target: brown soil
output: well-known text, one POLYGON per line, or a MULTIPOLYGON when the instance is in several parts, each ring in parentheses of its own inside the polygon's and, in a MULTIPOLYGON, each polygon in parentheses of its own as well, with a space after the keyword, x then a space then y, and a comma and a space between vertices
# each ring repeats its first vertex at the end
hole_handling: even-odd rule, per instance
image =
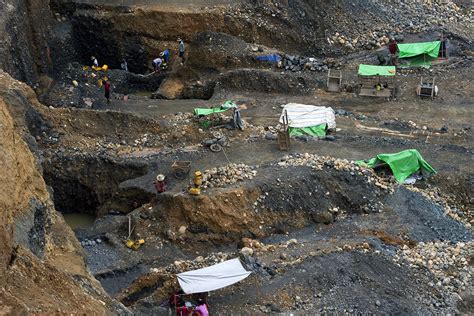
POLYGON ((2 131, 0 135, 0 173, 4 179, 11 179, 10 185, 4 186, 0 193, 0 234, 2 241, 0 248, 0 278, 2 285, 0 292, 0 304, 5 311, 54 313, 59 312, 93 313, 104 314, 110 309, 112 303, 96 280, 91 277, 84 263, 82 248, 60 214, 55 211, 48 191, 39 169, 37 162, 25 141, 29 136, 24 121, 25 117, 17 113, 30 111, 32 105, 38 104, 33 91, 26 85, 14 80, 4 72, 0 72, 0 116, 2 131))
POLYGON ((384 243, 388 245, 401 246, 406 245, 410 247, 414 247, 417 243, 415 241, 407 239, 400 237, 394 236, 387 234, 387 232, 376 230, 362 230, 360 234, 367 235, 371 236, 370 235, 374 236, 378 238, 384 243))

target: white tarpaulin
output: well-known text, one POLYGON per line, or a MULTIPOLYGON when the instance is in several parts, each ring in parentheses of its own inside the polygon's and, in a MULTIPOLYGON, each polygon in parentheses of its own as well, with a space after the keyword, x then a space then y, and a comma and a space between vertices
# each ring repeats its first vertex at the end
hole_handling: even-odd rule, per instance
POLYGON ((187 294, 207 292, 219 289, 231 285, 240 281, 249 276, 251 272, 244 269, 239 259, 235 258, 209 267, 177 274, 178 281, 183 291, 187 294))
POLYGON ((290 103, 283 106, 283 110, 280 119, 280 123, 283 123, 283 116, 286 110, 288 117, 289 127, 299 128, 316 126, 322 124, 327 124, 328 129, 336 128, 335 115, 334 110, 330 107, 319 106, 300 104, 294 103, 290 103))

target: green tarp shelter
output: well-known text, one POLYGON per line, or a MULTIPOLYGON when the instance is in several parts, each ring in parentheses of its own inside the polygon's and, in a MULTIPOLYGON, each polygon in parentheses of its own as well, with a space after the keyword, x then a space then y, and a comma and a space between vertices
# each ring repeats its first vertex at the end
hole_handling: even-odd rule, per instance
POLYGON ((424 175, 430 175, 438 172, 426 162, 418 151, 414 149, 409 149, 397 153, 387 154, 380 154, 373 158, 368 160, 360 160, 355 162, 362 167, 374 168, 386 164, 390 167, 395 178, 399 183, 403 183, 408 177, 419 170, 421 170, 424 175))
POLYGON ((335 129, 336 127, 335 114, 332 108, 328 107, 294 103, 290 103, 283 106, 282 113, 279 121, 281 124, 288 124, 288 132, 291 137, 295 137, 307 135, 313 137, 321 137, 326 136, 328 129, 335 129), (289 120, 285 123, 286 119, 289 120))
POLYGON ((397 44, 399 52, 399 58, 406 58, 413 57, 421 55, 426 55, 432 58, 438 58, 439 52, 441 45, 441 41, 435 41, 431 42, 411 43, 397 44))
POLYGON ((194 114, 198 116, 206 116, 217 113, 221 113, 233 108, 237 107, 236 103, 230 100, 226 100, 220 107, 208 108, 195 108, 194 110, 194 114))
POLYGON ((316 126, 308 127, 299 127, 301 128, 295 127, 288 127, 288 129, 290 137, 294 137, 308 135, 314 137, 319 137, 326 136, 326 132, 327 124, 321 124, 316 126))
POLYGON ((410 43, 401 44, 397 44, 399 52, 399 59, 401 63, 400 67, 413 67, 422 66, 429 67, 434 59, 438 58, 441 45, 441 41, 434 41, 432 42, 410 43))
POLYGON ((363 76, 395 76, 396 72, 396 70, 395 66, 382 66, 372 65, 360 64, 359 67, 358 71, 358 75, 363 76))

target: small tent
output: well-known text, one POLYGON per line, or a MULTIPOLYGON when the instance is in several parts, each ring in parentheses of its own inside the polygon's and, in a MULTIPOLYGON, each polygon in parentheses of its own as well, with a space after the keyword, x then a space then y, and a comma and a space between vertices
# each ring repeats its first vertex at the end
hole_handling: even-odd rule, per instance
POLYGON ((226 287, 236 283, 248 277, 252 272, 245 270, 238 258, 234 258, 215 265, 200 269, 177 274, 179 284, 185 294, 202 293, 211 291, 226 287))
POLYGON ((380 154, 375 157, 368 160, 360 160, 355 162, 362 167, 375 168, 385 165, 389 166, 395 178, 399 183, 403 183, 406 179, 416 172, 421 171, 424 176, 435 174, 437 171, 430 165, 426 162, 418 151, 414 149, 409 149, 397 153, 387 154, 380 154))
POLYGON ((401 65, 399 66, 420 66, 429 67, 432 61, 438 58, 441 46, 441 41, 434 41, 430 42, 410 43, 397 44, 398 49, 399 53, 398 57, 401 65))
POLYGON ((310 105, 290 103, 283 106, 282 113, 280 117, 280 123, 283 124, 285 115, 288 117, 288 130, 290 136, 300 136, 304 135, 315 136, 325 136, 327 129, 336 129, 335 115, 334 111, 331 107, 327 107, 310 105))
POLYGON ((395 86, 395 82, 396 70, 395 66, 380 66, 374 65, 360 64, 358 70, 359 87, 358 94, 359 96, 380 97, 385 97, 389 98, 394 96, 395 86))

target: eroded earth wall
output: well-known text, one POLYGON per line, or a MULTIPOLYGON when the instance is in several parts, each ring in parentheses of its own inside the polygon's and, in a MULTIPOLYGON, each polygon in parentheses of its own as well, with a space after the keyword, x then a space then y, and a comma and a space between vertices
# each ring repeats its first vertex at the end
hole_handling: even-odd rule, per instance
POLYGON ((40 73, 48 73, 52 64, 51 59, 51 51, 49 47, 49 42, 52 19, 52 14, 50 10, 48 0, 0 0, 0 68, 3 69, 16 79, 26 82, 31 85, 35 84, 40 73))
POLYGON ((25 84, 19 82, 0 70, 0 175, 2 179, 0 194, 0 285, 0 313, 23 312, 63 312, 104 314, 108 311, 120 309, 120 305, 112 301, 105 293, 100 285, 89 273, 84 262, 82 249, 69 226, 65 224, 63 217, 55 210, 49 191, 44 181, 36 159, 30 148, 35 149, 35 141, 29 134, 25 123, 24 114, 29 111, 34 111, 34 106, 40 106, 32 89, 25 84))

